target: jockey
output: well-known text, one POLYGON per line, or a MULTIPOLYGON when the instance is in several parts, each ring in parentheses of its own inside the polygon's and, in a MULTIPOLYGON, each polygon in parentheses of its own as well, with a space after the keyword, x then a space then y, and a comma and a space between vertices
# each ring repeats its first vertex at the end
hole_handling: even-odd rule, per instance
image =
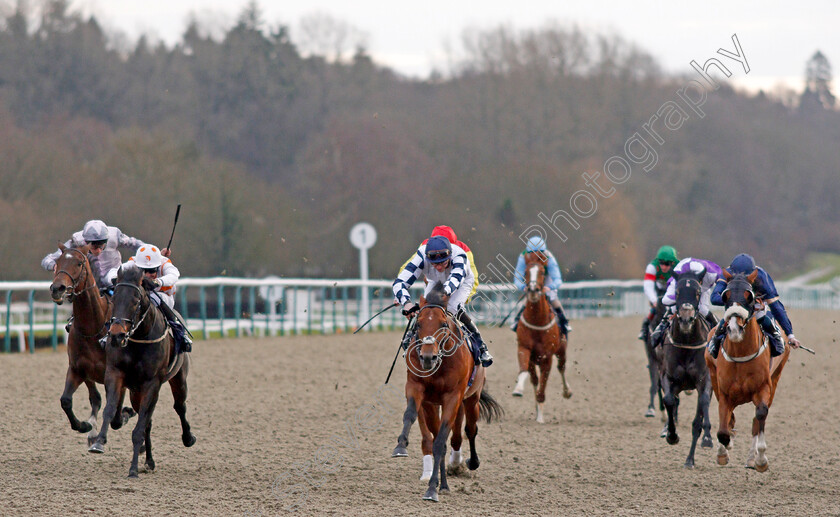
MULTIPOLYGON (((161 310, 171 328, 179 352, 190 352, 192 341, 181 316, 174 309, 174 296, 177 282, 180 277, 180 272, 168 257, 170 253, 167 248, 160 252, 156 246, 145 244, 123 265, 133 265, 140 268, 144 273, 145 277, 152 281, 155 286, 154 290, 149 292, 149 297, 153 304, 161 310)), ((110 270, 107 276, 109 283, 115 282, 120 266, 110 270)))
MULTIPOLYGON (((526 265, 525 254, 535 252, 542 252, 548 259, 546 280, 543 290, 557 316, 557 323, 562 334, 566 336, 571 329, 569 325, 557 293, 563 282, 558 262, 551 252, 547 248, 543 239, 532 235, 525 250, 519 255, 514 276, 514 283, 517 290, 523 290, 527 288, 525 281, 525 269, 526 265)), ((519 320, 524 310, 524 305, 518 313, 510 329, 516 331, 519 320)))
MULTIPOLYGON (((712 328, 719 323, 711 310, 710 298, 712 289, 718 279, 722 277, 722 270, 719 265, 710 261, 688 257, 682 260, 674 267, 672 276, 668 282, 666 292, 662 299, 662 303, 669 308, 669 314, 673 314, 676 301, 676 278, 685 273, 692 273, 697 279, 701 287, 701 294, 698 306, 699 313, 708 321, 712 328)), ((653 349, 660 343, 662 337, 670 326, 671 318, 665 316, 653 332, 651 342, 653 349)))
MULTIPOLYGON (((799 347, 800 343, 794 336, 791 322, 780 299, 773 280, 763 268, 757 267, 754 258, 747 254, 743 253, 735 256, 727 270, 731 274, 743 273, 748 275, 758 269, 758 274, 754 285, 757 312, 753 313, 757 322, 770 342, 771 346, 771 357, 775 357, 783 354, 785 348, 782 337, 774 322, 774 318, 778 321, 782 329, 788 337, 789 344, 794 348, 799 347)), ((721 320, 720 324, 717 328, 715 334, 708 344, 708 351, 713 358, 717 358, 720 346, 726 334, 725 320, 721 320)), ((719 278, 711 295, 711 302, 715 305, 724 306, 722 295, 726 288, 727 282, 724 278, 719 278)))
POLYGON ((409 288, 422 274, 427 282, 425 291, 426 295, 438 281, 444 285, 444 291, 450 298, 446 309, 455 316, 463 324, 480 353, 479 360, 484 367, 490 366, 493 360, 477 329, 466 312, 464 306, 475 282, 475 278, 470 266, 466 251, 456 244, 452 245, 446 237, 434 236, 419 247, 415 255, 402 270, 393 283, 392 287, 396 302, 403 306, 403 314, 409 317, 419 309, 419 305, 411 301, 409 288))
MULTIPOLYGON (((95 276, 97 285, 101 288, 109 286, 111 282, 106 278, 109 272, 120 265, 122 259, 118 247, 130 248, 133 252, 144 244, 140 240, 122 233, 119 228, 106 225, 102 220, 89 220, 84 226, 82 231, 74 233, 71 238, 64 245, 68 247, 78 247, 89 243, 90 247, 88 258, 95 276)), ((54 271, 56 260, 61 254, 60 249, 43 257, 41 265, 45 270, 54 271)))
MULTIPOLYGON (((430 237, 441 236, 449 240, 450 243, 458 246, 463 249, 466 253, 471 270, 475 281, 465 303, 465 306, 476 292, 479 284, 478 273, 473 253, 467 245, 458 239, 453 229, 449 226, 441 225, 434 228, 430 237)), ((415 255, 413 255, 401 266, 400 271, 404 269, 415 255)), ((426 245, 429 239, 425 239, 420 245, 426 245)))
POLYGON ((640 333, 638 339, 645 341, 649 338, 649 326, 656 313, 656 308, 659 300, 665 293, 667 285, 673 274, 673 266, 679 262, 678 255, 675 249, 671 246, 666 245, 661 247, 658 251, 655 259, 648 264, 646 268, 643 283, 644 293, 648 299, 650 307, 649 313, 643 321, 640 333))

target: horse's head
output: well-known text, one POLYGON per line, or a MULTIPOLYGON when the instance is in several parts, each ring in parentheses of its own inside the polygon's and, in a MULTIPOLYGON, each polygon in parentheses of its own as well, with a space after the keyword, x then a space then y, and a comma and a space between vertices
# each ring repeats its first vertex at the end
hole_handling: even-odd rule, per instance
POLYGON ((84 288, 92 273, 88 264, 87 256, 89 251, 89 245, 82 246, 77 248, 72 247, 68 248, 59 243, 61 254, 56 260, 54 278, 50 288, 52 300, 57 304, 61 304, 66 300, 72 304, 75 297, 84 288))
POLYGON ((543 294, 548 257, 542 251, 533 251, 525 254, 525 278, 527 297, 529 302, 536 303, 543 294))
POLYGON ((417 353, 423 370, 433 370, 451 348, 452 330, 450 326, 450 319, 446 311, 449 298, 444 292, 442 283, 436 283, 426 296, 425 301, 418 314, 416 331, 417 353))
POLYGON ((744 338, 745 328, 747 323, 754 313, 755 295, 753 289, 753 283, 757 277, 757 269, 748 275, 741 273, 733 275, 724 269, 723 274, 727 281, 727 285, 722 295, 726 310, 724 316, 728 326, 727 332, 731 341, 739 342, 744 338))
POLYGON ((680 332, 684 334, 689 333, 696 319, 702 290, 701 286, 696 276, 690 272, 675 279, 676 286, 675 293, 677 312, 677 319, 680 332))
POLYGON ((129 338, 130 338, 147 316, 151 307, 151 302, 146 291, 154 288, 153 284, 146 278, 141 269, 132 264, 127 264, 120 268, 117 275, 117 280, 112 299, 113 309, 108 332, 108 342, 113 346, 125 347, 129 338))

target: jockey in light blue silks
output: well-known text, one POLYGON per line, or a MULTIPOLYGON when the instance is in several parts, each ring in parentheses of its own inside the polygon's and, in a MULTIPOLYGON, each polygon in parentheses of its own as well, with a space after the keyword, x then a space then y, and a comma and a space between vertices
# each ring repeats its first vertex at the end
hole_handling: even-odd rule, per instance
MULTIPOLYGON (((757 270, 758 274, 753 285, 756 302, 756 309, 754 317, 771 344, 771 357, 775 357, 783 354, 785 347, 781 335, 775 325, 774 317, 788 337, 788 341, 792 348, 797 348, 801 344, 794 336, 791 322, 781 301, 772 278, 763 268, 757 267, 754 258, 747 254, 741 253, 734 258, 726 271, 733 275, 739 273, 748 275, 757 270)), ((717 358, 720 346, 726 334, 725 320, 721 320, 714 336, 708 345, 708 351, 713 358, 717 358)), ((711 303, 720 306, 725 305, 722 295, 726 288, 727 283, 725 279, 721 278, 717 282, 711 295, 711 303)))
MULTIPOLYGON (((514 276, 514 283, 517 290, 523 290, 527 289, 525 281, 525 271, 526 265, 525 254, 535 252, 542 252, 548 259, 546 278, 544 289, 545 294, 557 316, 557 322, 561 333, 566 337, 571 329, 569 322, 565 315, 557 293, 563 282, 558 262, 552 253, 548 251, 544 240, 537 236, 532 236, 529 240, 525 250, 519 255, 514 276)), ((524 305, 517 315, 511 328, 516 332, 521 315, 524 310, 524 305)))

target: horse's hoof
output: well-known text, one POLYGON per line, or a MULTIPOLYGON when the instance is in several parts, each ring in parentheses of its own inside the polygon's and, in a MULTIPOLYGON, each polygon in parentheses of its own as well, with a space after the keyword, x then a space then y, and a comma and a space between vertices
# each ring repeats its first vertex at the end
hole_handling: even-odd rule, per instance
POLYGON ((729 461, 729 459, 728 455, 718 455, 717 458, 717 463, 722 466, 727 465, 729 461))
POLYGON ((668 444, 673 445, 675 445, 679 443, 679 436, 675 433, 673 436, 669 435, 666 436, 666 440, 668 444))
POLYGON ((96 442, 95 442, 89 446, 88 452, 100 454, 105 452, 105 448, 103 444, 96 442))
POLYGON ((517 397, 523 397, 523 392, 519 391, 514 391, 512 394, 512 396, 517 397))
POLYGON ((406 448, 401 446, 397 446, 392 453, 392 457, 408 457, 407 449, 406 448))
POLYGON ((758 472, 764 472, 768 470, 769 466, 769 462, 767 462, 762 465, 756 463, 755 466, 755 470, 758 472))
POLYGON ((573 392, 564 390, 563 395, 563 396, 565 399, 569 399, 572 397, 572 393, 573 392))
POLYGON ((702 439, 701 444, 701 448, 712 448, 713 446, 713 442, 710 436, 704 436, 702 439))
POLYGON ((152 460, 146 460, 145 465, 147 469, 148 472, 153 472, 155 469, 155 462, 152 460))
POLYGON ((448 494, 450 493, 450 489, 447 487, 441 487, 439 490, 439 494, 448 494))
POLYGON ((693 394, 693 390, 686 390, 682 393, 685 393, 685 395, 689 396, 693 394))
POLYGON ((450 463, 447 467, 446 471, 448 476, 456 477, 462 474, 466 471, 466 465, 463 463, 450 463))
POLYGON ((663 438, 667 437, 668 433, 667 424, 666 424, 660 433, 660 437, 663 438))
POLYGON ((140 476, 138 476, 138 472, 135 470, 130 470, 128 477, 130 479, 136 479, 140 476))
POLYGON ((123 418, 128 419, 132 418, 132 417, 136 416, 136 413, 132 408, 128 407, 124 407, 121 412, 123 418))
POLYGON ((86 433, 90 432, 93 428, 91 424, 88 422, 80 422, 79 427, 78 425, 77 431, 80 433, 86 433))
POLYGON ((693 461, 686 461, 684 465, 684 468, 687 469, 694 469, 695 467, 695 465, 693 461))
POLYGON ((196 443, 196 439, 194 435, 190 433, 190 434, 182 436, 182 440, 185 447, 190 447, 196 443))
POLYGON ((426 492, 423 497, 423 501, 424 500, 432 502, 439 502, 437 491, 435 489, 429 488, 426 492))
POLYGON ((647 418, 651 418, 655 417, 656 413, 654 408, 652 407, 648 407, 647 411, 646 411, 644 416, 647 418))
POLYGON ((467 466, 470 471, 475 470, 479 468, 480 464, 478 457, 471 457, 467 462, 467 466))

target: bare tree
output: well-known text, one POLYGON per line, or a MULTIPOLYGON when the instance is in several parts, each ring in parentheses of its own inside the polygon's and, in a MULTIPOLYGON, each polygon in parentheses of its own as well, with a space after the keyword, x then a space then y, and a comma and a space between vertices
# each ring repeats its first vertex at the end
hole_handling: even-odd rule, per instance
POLYGON ((293 31, 293 40, 303 55, 312 55, 321 56, 331 62, 341 62, 344 56, 352 53, 358 48, 367 46, 368 34, 345 21, 337 19, 323 12, 316 12, 301 18, 297 30, 293 31))

